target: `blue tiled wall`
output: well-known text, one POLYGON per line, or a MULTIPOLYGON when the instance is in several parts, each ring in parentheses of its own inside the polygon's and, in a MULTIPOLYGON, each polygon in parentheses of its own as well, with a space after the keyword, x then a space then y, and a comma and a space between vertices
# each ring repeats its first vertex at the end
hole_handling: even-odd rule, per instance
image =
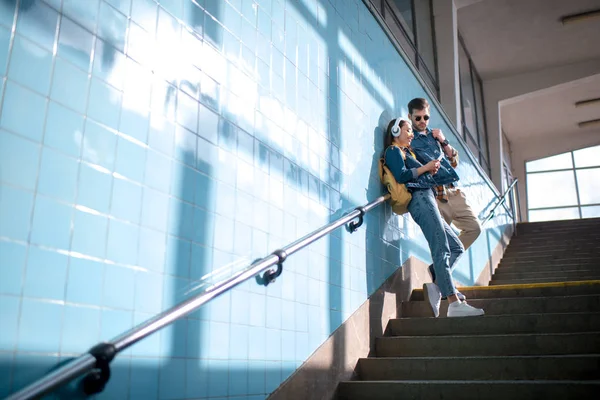
MULTIPOLYGON (((287 243, 381 193, 375 167, 382 145, 381 127, 393 116, 406 113, 407 100, 425 93, 363 3, 357 0, 5 0, 0 2, 0 68, 2 105, 0 127, 0 397, 23 387, 58 363, 115 336, 287 243)), ((428 250, 417 226, 407 217, 395 217, 383 206, 368 216, 365 226, 353 235, 339 231, 287 260, 283 276, 267 288, 250 281, 119 355, 113 364, 113 378, 100 399, 263 398, 276 389, 410 254, 428 260, 428 250)), ((508 219, 502 215, 494 220, 460 265, 456 277, 468 284, 477 278, 508 219)), ((495 195, 466 156, 458 171, 477 211, 492 203, 495 195)), ((432 125, 451 131, 434 108, 432 125)))

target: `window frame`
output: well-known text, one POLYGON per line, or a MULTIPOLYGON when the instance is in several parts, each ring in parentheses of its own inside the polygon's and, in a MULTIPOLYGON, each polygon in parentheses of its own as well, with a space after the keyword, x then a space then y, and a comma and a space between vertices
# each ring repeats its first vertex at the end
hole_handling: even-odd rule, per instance
POLYGON ((570 154, 571 158, 572 166, 568 168, 560 168, 543 170, 527 172, 527 163, 540 160, 531 160, 525 162, 525 167, 526 185, 529 186, 529 182, 530 176, 543 173, 568 172, 572 172, 573 174, 577 203, 572 205, 543 207, 537 207, 531 208, 529 205, 530 201, 527 195, 527 216, 529 221, 531 211, 539 211, 554 210, 570 208, 576 208, 578 213, 579 219, 589 218, 587 217, 583 217, 582 208, 600 206, 600 203, 588 203, 582 205, 577 176, 577 171, 600 169, 600 165, 581 167, 576 167, 574 152, 583 149, 578 149, 572 151, 541 158, 542 159, 557 156, 563 154, 570 154))
POLYGON ((440 100, 439 74, 435 24, 435 19, 433 13, 433 0, 421 0, 428 2, 429 8, 429 15, 431 30, 431 35, 434 64, 434 71, 431 71, 424 59, 419 50, 420 45, 417 30, 417 20, 415 10, 415 0, 410 0, 411 4, 412 22, 412 29, 403 21, 402 14, 395 4, 392 0, 369 0, 374 7, 378 10, 381 15, 384 22, 405 51, 409 59, 425 82, 435 94, 437 99, 440 100), (395 32, 398 30, 388 24, 388 13, 399 29, 402 36, 400 39, 395 32), (414 41, 407 32, 411 31, 414 41), (405 48, 406 43, 410 48, 405 48))
POLYGON ((475 116, 474 126, 477 132, 471 132, 465 122, 465 113, 463 87, 463 83, 461 79, 460 66, 459 61, 459 75, 461 124, 463 139, 467 144, 470 140, 476 144, 478 149, 478 154, 474 154, 476 159, 488 174, 491 177, 490 157, 489 150, 489 137, 487 131, 487 118, 485 110, 485 102, 483 90, 483 82, 473 63, 469 52, 459 31, 458 33, 459 49, 459 54, 462 48, 467 58, 469 69, 469 75, 471 82, 471 86, 475 116), (481 100, 481 110, 479 110, 479 106, 477 101, 475 79, 477 81, 480 91, 479 95, 481 100), (482 135, 486 137, 484 149, 482 143, 481 139, 482 135), (479 133, 480 128, 484 131, 479 133))

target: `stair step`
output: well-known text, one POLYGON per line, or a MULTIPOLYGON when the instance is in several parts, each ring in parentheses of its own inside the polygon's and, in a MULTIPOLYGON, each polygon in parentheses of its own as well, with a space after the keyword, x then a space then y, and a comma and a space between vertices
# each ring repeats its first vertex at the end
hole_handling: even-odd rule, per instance
POLYGON ((499 265, 499 267, 505 267, 520 266, 524 267, 562 265, 585 266, 596 268, 600 269, 600 257, 595 258, 565 259, 542 259, 538 260, 534 259, 522 259, 502 260, 499 265))
POLYGON ((584 231, 580 230, 568 231, 548 231, 533 233, 525 235, 519 235, 512 238, 511 243, 518 243, 530 241, 539 241, 542 239, 555 241, 558 243, 566 243, 583 241, 599 237, 600 235, 600 227, 584 231))
POLYGON ((490 282, 490 286, 503 285, 516 285, 542 283, 556 283, 579 282, 597 279, 597 274, 592 274, 590 275, 584 275, 569 277, 560 276, 552 277, 539 278, 523 279, 492 279, 490 282))
MULTIPOLYGON (((596 294, 569 296, 539 297, 523 297, 493 298, 481 299, 471 298, 466 293, 468 303, 475 307, 484 308, 487 317, 493 315, 514 315, 544 313, 566 313, 589 312, 600 312, 600 295, 596 294)), ((432 313, 430 305, 424 301, 411 301, 401 303, 398 315, 404 317, 431 317, 432 313)), ((448 301, 442 301, 440 309, 440 319, 445 318, 447 313, 448 301)))
POLYGON ((574 257, 583 258, 585 257, 592 258, 600 257, 600 247, 595 247, 593 248, 583 248, 575 250, 571 248, 567 250, 542 250, 522 251, 516 252, 507 250, 504 254, 502 260, 538 258, 546 259, 544 258, 559 259, 570 259, 574 257))
POLYGON ((561 260, 565 261, 572 260, 600 260, 600 250, 593 249, 588 251, 583 249, 580 251, 555 251, 545 250, 538 252, 526 252, 522 251, 517 253, 509 254, 505 254, 502 259, 503 261, 524 260, 538 261, 541 260, 561 260))
POLYGON ((579 223, 554 224, 538 225, 539 226, 525 224, 517 226, 517 233, 519 236, 524 235, 530 235, 542 232, 552 231, 569 230, 577 231, 584 230, 596 229, 600 228, 600 222, 596 220, 589 220, 584 220, 579 220, 578 219, 579 223))
MULTIPOLYGON (((481 298, 499 298, 516 297, 561 296, 589 294, 600 294, 600 280, 591 280, 583 282, 558 282, 531 284, 514 284, 502 286, 497 286, 458 287, 458 290, 462 292, 468 299, 481 298)), ((423 300, 423 291, 422 288, 413 290, 410 300, 423 300)))
POLYGON ((483 318, 403 318, 390 320, 388 325, 391 335, 425 336, 488 334, 541 333, 556 333, 600 331, 600 312, 585 312, 579 313, 531 314, 509 315, 487 315, 483 318))
POLYGON ((338 388, 338 400, 374 400, 423 399, 500 400, 519 400, 542 399, 547 400, 582 399, 596 399, 600 390, 600 382, 596 381, 524 381, 515 380, 511 381, 363 381, 341 382, 338 388))
POLYGON ((532 230, 525 232, 518 232, 517 238, 522 237, 540 235, 555 234, 578 235, 582 233, 597 233, 600 228, 600 224, 596 223, 594 224, 582 224, 579 226, 565 226, 545 227, 542 229, 538 229, 532 230))
MULTIPOLYGON (((586 264, 579 265, 575 264, 545 264, 541 263, 541 264, 532 265, 528 266, 521 265, 505 266, 501 264, 494 272, 494 274, 499 274, 521 272, 547 272, 570 271, 586 271, 590 270, 590 266, 586 264)), ((598 269, 600 269, 600 265, 598 265, 598 269)))
POLYGON ((508 247, 510 247, 512 252, 544 250, 552 250, 557 251, 561 250, 565 251, 571 248, 583 249, 586 248, 597 248, 600 239, 590 238, 585 238, 585 239, 566 242, 565 241, 548 239, 539 239, 523 241, 511 241, 508 247))
POLYGON ((549 231, 539 232, 515 236, 511 239, 511 243, 521 243, 531 241, 550 240, 559 243, 569 243, 589 240, 600 236, 600 227, 587 230, 577 230, 569 231, 565 230, 561 231, 549 231))
POLYGON ((471 357, 440 357, 424 358, 420 357, 408 358, 361 358, 356 366, 360 380, 510 380, 514 379, 525 380, 543 379, 548 380, 600 380, 600 354, 586 355, 525 356, 471 357))
MULTIPOLYGON (((600 353, 600 332, 578 332, 576 333, 521 334, 429 336, 398 336, 377 338, 375 342, 376 357, 392 357, 477 356, 544 355, 600 353)), ((466 317, 484 319, 486 317, 466 317)))
POLYGON ((529 272, 526 267, 522 271, 516 272, 498 272, 493 275, 492 280, 535 279, 540 279, 540 283, 545 278, 558 278, 562 280, 565 280, 573 278, 580 278, 581 280, 588 279, 600 279, 600 267, 596 269, 565 271, 535 271, 529 272))
POLYGON ((518 223, 517 228, 520 231, 533 231, 553 229, 564 227, 569 228, 573 227, 574 228, 580 227, 582 229, 587 227, 600 226, 600 218, 592 218, 588 219, 584 219, 566 220, 555 221, 533 222, 526 222, 518 223))

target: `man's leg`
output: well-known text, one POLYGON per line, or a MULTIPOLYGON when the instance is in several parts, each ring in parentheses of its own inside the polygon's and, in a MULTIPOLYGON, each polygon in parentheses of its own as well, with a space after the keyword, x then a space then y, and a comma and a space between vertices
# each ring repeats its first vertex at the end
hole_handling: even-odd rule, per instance
POLYGON ((459 238, 466 250, 471 246, 481 233, 481 227, 478 219, 474 211, 470 206, 467 201, 465 193, 458 189, 453 190, 449 190, 448 205, 451 210, 453 218, 452 222, 460 232, 459 238))
POLYGON ((448 225, 452 225, 451 224, 453 220, 453 211, 450 203, 448 202, 444 202, 437 199, 437 202, 438 208, 442 217, 448 225))

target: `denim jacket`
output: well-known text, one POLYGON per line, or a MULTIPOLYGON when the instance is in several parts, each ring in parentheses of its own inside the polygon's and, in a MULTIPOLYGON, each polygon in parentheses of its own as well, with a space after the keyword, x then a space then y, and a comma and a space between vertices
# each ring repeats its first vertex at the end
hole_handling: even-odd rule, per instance
POLYGON ((432 134, 430 129, 428 128, 425 134, 416 132, 411 144, 411 150, 415 153, 417 160, 423 164, 425 164, 432 160, 439 159, 440 161, 440 168, 435 176, 436 180, 449 181, 443 184, 458 182, 459 177, 441 149, 439 144, 432 134))
POLYGON ((396 146, 390 146, 385 151, 384 157, 385 163, 392 173, 397 182, 405 185, 411 192, 416 189, 429 189, 434 187, 451 183, 459 180, 448 174, 444 175, 440 175, 441 167, 436 175, 432 175, 428 172, 418 176, 417 169, 423 165, 408 151, 403 150, 396 146), (404 160, 401 153, 403 151, 406 157, 404 160))

